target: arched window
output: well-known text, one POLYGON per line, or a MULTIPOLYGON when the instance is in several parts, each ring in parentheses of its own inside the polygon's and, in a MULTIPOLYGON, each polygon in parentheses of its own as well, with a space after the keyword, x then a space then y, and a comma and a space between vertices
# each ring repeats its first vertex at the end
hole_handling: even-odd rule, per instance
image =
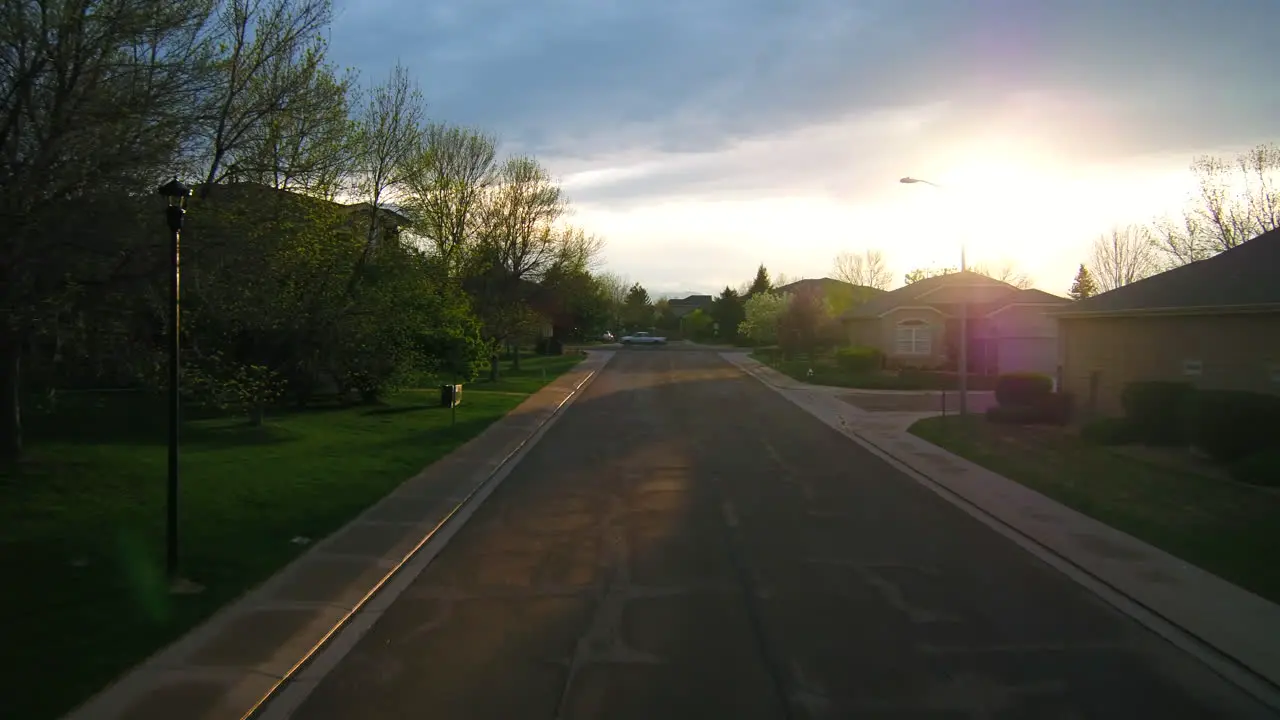
POLYGON ((896 355, 929 355, 932 351, 932 337, 931 326, 923 320, 905 320, 897 323, 896 334, 896 355))

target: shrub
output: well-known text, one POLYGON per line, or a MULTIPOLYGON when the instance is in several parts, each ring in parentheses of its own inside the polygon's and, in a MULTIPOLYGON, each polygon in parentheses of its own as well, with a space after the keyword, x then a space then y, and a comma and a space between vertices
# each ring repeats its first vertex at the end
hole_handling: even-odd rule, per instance
POLYGON ((1131 422, 1125 418, 1100 418, 1087 423, 1081 427, 1080 437, 1088 442, 1100 445, 1123 445, 1135 443, 1140 440, 1139 434, 1131 422))
POLYGON ((1041 397, 1032 404, 1022 405, 999 405, 986 410, 986 419, 993 423, 1029 425, 1033 424, 1064 425, 1070 420, 1073 403, 1072 395, 1065 393, 1051 393, 1041 397))
POLYGON ((845 347, 837 350, 835 354, 835 360, 837 367, 844 371, 852 373, 868 373, 880 370, 883 366, 884 356, 878 349, 871 347, 845 347))
POLYGON ((1184 414, 1188 436, 1192 444, 1204 451, 1213 459, 1224 462, 1233 462, 1267 449, 1280 437, 1280 397, 1243 391, 1203 390, 1190 395, 1184 414))
POLYGON ((1190 383, 1166 381, 1142 381, 1127 384, 1122 390, 1121 401, 1125 415, 1137 433, 1139 441, 1154 445, 1184 445, 1187 439, 1184 419, 1186 402, 1194 391, 1190 383))
POLYGON ((1268 487, 1280 486, 1280 448, 1270 448, 1250 455, 1232 465, 1230 469, 1231 476, 1238 481, 1253 485, 1268 487))
POLYGON ((998 404, 1005 406, 1034 406, 1044 397, 1050 395, 1053 391, 1053 379, 1045 374, 1017 372, 1001 374, 997 380, 995 388, 995 394, 998 404))

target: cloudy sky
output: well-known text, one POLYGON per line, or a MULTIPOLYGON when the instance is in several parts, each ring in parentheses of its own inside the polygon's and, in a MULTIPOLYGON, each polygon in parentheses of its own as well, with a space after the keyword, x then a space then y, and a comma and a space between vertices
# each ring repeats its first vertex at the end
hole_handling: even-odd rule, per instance
POLYGON ((533 153, 561 180, 577 208, 572 221, 607 238, 606 265, 656 291, 713 291, 749 279, 758 263, 794 278, 827 276, 837 252, 884 249, 897 275, 919 266, 958 264, 959 242, 968 243, 970 262, 1017 263, 1045 289, 1063 294, 1091 239, 1116 224, 1142 222, 1180 207, 1190 188, 1186 165, 1199 153, 1227 154, 1280 136, 1280 66, 1269 46, 1280 20, 1277 0, 419 0, 339 0, 330 45, 335 60, 380 80, 398 59, 417 75, 434 119, 476 126, 499 135, 507 152, 533 153), (896 182, 910 174, 946 185, 945 190, 896 182))

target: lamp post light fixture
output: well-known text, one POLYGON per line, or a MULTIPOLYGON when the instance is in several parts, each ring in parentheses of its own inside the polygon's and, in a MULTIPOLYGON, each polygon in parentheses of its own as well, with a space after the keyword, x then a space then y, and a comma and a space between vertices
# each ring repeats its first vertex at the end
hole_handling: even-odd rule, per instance
POLYGON ((167 199, 166 220, 171 234, 169 278, 170 282, 169 302, 168 357, 168 453, 166 539, 166 569, 171 592, 180 593, 198 592, 200 587, 179 578, 178 510, 179 499, 180 353, 180 237, 188 199, 192 194, 192 189, 175 178, 158 188, 158 193, 167 199))
MULTIPOLYGON (((968 397, 968 321, 969 305, 967 297, 961 299, 959 353, 957 368, 959 379, 959 415, 967 415, 968 397)), ((906 176, 898 181, 903 184, 926 184, 936 188, 946 190, 943 186, 928 180, 906 176)), ((962 273, 967 271, 966 260, 966 249, 963 240, 961 246, 960 269, 962 273)))

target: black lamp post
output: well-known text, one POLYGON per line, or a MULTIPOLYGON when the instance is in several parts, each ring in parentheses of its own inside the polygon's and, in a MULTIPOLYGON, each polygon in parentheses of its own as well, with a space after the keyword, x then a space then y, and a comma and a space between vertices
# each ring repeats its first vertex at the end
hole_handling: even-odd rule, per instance
POLYGON ((179 434, 180 412, 179 386, 180 356, 180 318, 179 295, 180 271, 180 236, 188 198, 192 195, 192 190, 175 178, 158 188, 158 193, 167 199, 166 220, 171 233, 170 260, 169 326, 168 331, 169 349, 168 398, 169 410, 166 544, 166 569, 172 587, 177 589, 179 559, 178 542, 179 460, 179 434))

